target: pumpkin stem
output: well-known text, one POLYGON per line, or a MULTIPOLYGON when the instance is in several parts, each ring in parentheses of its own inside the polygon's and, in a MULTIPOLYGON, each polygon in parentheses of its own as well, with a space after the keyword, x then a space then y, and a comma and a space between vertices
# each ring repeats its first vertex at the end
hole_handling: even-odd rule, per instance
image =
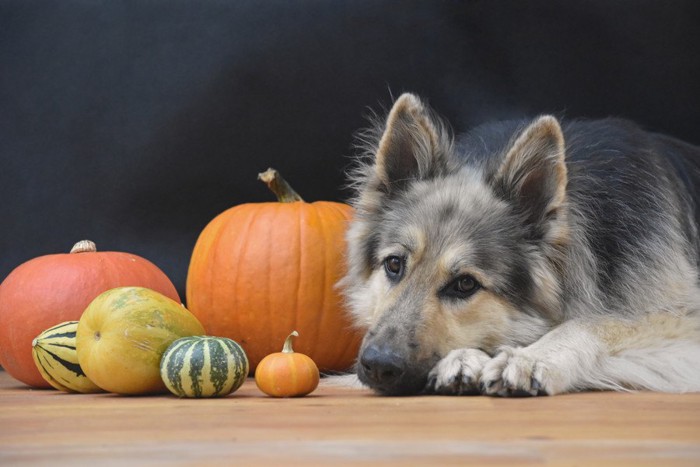
POLYGON ((266 171, 258 174, 258 179, 264 182, 268 187, 277 197, 279 202, 288 203, 299 201, 304 201, 301 197, 282 177, 277 170, 269 167, 266 171))
POLYGON ((298 334, 299 335, 297 331, 293 331, 286 339, 283 346, 282 353, 294 353, 292 346, 292 338, 294 337, 298 337, 298 334))
POLYGON ((74 245, 70 251, 71 254, 87 252, 97 252, 95 243, 89 240, 81 240, 74 245))

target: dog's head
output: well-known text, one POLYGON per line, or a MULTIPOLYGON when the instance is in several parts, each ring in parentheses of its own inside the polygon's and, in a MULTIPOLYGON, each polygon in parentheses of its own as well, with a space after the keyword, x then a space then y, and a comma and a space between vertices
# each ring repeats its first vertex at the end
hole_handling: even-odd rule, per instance
POLYGON ((416 97, 406 93, 397 100, 371 146, 369 159, 359 167, 354 177, 357 189, 356 216, 348 232, 348 273, 342 283, 356 323, 367 330, 358 358, 357 371, 362 382, 384 394, 412 394, 422 392, 430 369, 453 348, 478 348, 492 354, 501 344, 525 345, 540 337, 557 317, 560 294, 557 259, 568 237, 565 192, 567 178, 562 130, 554 117, 542 117, 505 139, 502 150, 487 157, 471 157, 469 145, 455 144, 440 120, 416 97))

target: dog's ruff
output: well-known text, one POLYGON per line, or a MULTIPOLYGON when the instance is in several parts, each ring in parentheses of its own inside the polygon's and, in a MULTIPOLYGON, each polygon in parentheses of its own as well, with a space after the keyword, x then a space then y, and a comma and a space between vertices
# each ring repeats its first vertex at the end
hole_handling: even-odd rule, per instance
POLYGON ((360 381, 383 394, 484 394, 506 396, 556 394, 587 389, 646 390, 673 392, 700 391, 700 304, 697 213, 700 149, 665 136, 645 132, 630 122, 615 120, 561 122, 551 115, 528 121, 485 125, 453 139, 443 122, 414 95, 404 94, 396 101, 385 122, 362 135, 364 152, 351 176, 356 214, 348 232, 348 273, 341 283, 356 324, 366 330, 356 369, 360 381))

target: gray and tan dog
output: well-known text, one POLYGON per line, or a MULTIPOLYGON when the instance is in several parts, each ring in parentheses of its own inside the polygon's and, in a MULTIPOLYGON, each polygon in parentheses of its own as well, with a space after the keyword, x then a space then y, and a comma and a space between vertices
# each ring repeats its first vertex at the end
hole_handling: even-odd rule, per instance
POLYGON ((366 138, 367 153, 353 173, 356 215, 348 233, 348 273, 342 284, 357 325, 367 330, 356 366, 361 382, 386 395, 431 394, 549 395, 585 389, 642 389, 673 392, 700 391, 700 315, 698 210, 700 149, 665 136, 647 133, 628 121, 614 120, 560 122, 550 115, 527 122, 508 122, 480 127, 453 140, 443 123, 417 97, 406 93, 396 101, 386 120, 366 138))

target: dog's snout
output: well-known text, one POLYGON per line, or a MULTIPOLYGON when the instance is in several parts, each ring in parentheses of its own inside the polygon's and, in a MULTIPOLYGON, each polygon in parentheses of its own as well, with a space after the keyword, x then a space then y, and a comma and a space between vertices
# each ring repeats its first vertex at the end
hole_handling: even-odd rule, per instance
POLYGON ((405 367, 405 362, 395 353, 386 347, 380 347, 376 345, 369 345, 362 353, 360 360, 365 376, 374 383, 380 386, 384 386, 391 385, 404 375, 405 367))

